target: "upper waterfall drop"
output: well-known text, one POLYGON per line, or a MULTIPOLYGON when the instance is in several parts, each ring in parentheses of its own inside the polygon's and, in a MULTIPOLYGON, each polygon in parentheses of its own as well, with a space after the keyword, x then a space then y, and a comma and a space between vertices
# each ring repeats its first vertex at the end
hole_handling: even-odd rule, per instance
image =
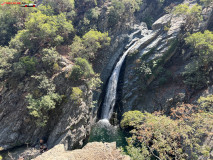
POLYGON ((134 39, 132 38, 136 32, 130 35, 131 39, 131 41, 128 46, 127 44, 128 49, 124 53, 119 60, 116 65, 109 80, 107 87, 107 91, 106 94, 102 108, 101 119, 105 119, 109 120, 110 119, 113 112, 114 107, 116 100, 117 89, 118 81, 120 73, 121 68, 124 61, 128 53, 136 51, 139 47, 143 47, 144 44, 144 47, 150 43, 156 36, 158 32, 153 32, 147 29, 146 24, 145 26, 143 22, 140 27, 142 27, 141 30, 141 35, 144 37, 140 39, 134 39))

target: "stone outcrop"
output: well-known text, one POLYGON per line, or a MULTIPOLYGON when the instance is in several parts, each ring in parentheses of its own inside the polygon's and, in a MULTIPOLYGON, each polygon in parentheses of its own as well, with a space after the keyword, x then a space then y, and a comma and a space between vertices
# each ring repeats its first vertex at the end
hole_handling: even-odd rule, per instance
MULTIPOLYGON (((44 127, 40 127, 35 124, 35 121, 31 115, 30 117, 27 107, 27 103, 25 99, 26 93, 32 92, 35 88, 32 79, 28 78, 21 83, 13 84, 18 86, 9 86, 5 84, 0 88, 0 146, 1 150, 5 150, 10 149, 14 147, 21 146, 27 144, 34 146, 38 143, 38 139, 42 137, 46 137, 48 141, 47 140, 48 147, 52 147, 57 144, 61 143, 65 144, 67 149, 72 149, 80 147, 83 145, 83 142, 89 134, 91 126, 93 122, 93 118, 94 116, 91 108, 90 107, 92 100, 92 94, 85 85, 78 86, 84 91, 85 95, 84 101, 79 105, 74 104, 72 100, 69 98, 59 106, 49 113, 49 119, 47 125, 44 127)), ((64 67, 59 74, 53 76, 53 81, 56 86, 57 93, 66 97, 70 97, 70 95, 72 91, 72 87, 77 85, 66 78, 66 74, 70 71, 72 67, 72 63, 64 58, 62 58, 63 66, 64 67)))
MULTIPOLYGON (((185 50, 177 46, 174 46, 174 49, 169 51, 171 45, 178 36, 181 31, 181 27, 185 22, 185 16, 175 16, 171 14, 166 14, 154 22, 152 26, 153 30, 157 30, 161 29, 161 34, 155 39, 145 47, 138 51, 140 52, 132 58, 127 58, 122 80, 121 89, 121 95, 120 99, 123 111, 124 112, 131 110, 139 110, 144 111, 153 112, 157 110, 162 110, 166 111, 175 104, 179 95, 182 95, 180 102, 187 102, 189 103, 199 97, 195 95, 193 97, 189 97, 188 91, 186 87, 185 88, 181 77, 182 77, 181 73, 184 71, 184 67, 191 61, 186 57, 190 55, 182 53, 190 53, 190 50, 185 50), (148 58, 144 61, 149 62, 154 60, 157 61, 165 55, 164 62, 160 67, 165 67, 171 74, 170 80, 168 79, 167 83, 163 85, 159 85, 158 79, 153 74, 144 84, 140 83, 140 79, 135 69, 138 60, 144 55, 148 58), (144 91, 143 86, 148 86, 148 89, 144 91)), ((198 26, 197 30, 203 30, 209 26, 212 15, 212 7, 207 8, 203 8, 205 9, 201 12, 204 17, 202 23, 198 26)), ((197 0, 191 1, 185 0, 184 3, 190 3, 190 5, 194 5, 197 0)), ((165 76, 162 72, 160 76, 165 76)))
POLYGON ((72 151, 66 151, 63 145, 62 144, 58 145, 57 145, 52 149, 46 152, 32 160, 130 160, 130 158, 129 156, 125 156, 121 154, 120 150, 116 149, 116 143, 106 143, 92 142, 94 143, 89 143, 82 149, 80 149, 72 151))

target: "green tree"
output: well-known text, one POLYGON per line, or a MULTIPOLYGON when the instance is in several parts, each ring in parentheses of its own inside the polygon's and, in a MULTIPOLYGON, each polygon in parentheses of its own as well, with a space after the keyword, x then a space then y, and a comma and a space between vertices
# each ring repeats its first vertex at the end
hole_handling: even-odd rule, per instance
POLYGON ((186 39, 185 37, 186 44, 190 45, 194 51, 194 55, 193 61, 186 66, 184 71, 183 74, 185 78, 184 83, 196 89, 200 89, 207 85, 209 77, 208 75, 209 75, 210 64, 213 60, 213 34, 211 31, 207 31, 207 30, 203 33, 199 32, 192 34, 190 34, 186 39))
POLYGON ((42 57, 42 61, 46 69, 48 69, 52 70, 57 63, 58 65, 58 61, 60 57, 58 51, 57 53, 56 48, 52 48, 48 49, 46 48, 44 49, 43 49, 41 53, 42 57))
MULTIPOLYGON (((145 160, 153 158, 162 159, 197 159, 199 154, 209 157, 208 146, 201 146, 201 139, 209 135, 212 129, 213 119, 212 121, 213 115, 212 113, 203 113, 193 112, 189 113, 190 115, 184 118, 174 120, 169 117, 163 115, 159 115, 147 113, 142 113, 138 111, 130 111, 125 113, 123 119, 121 123, 122 128, 126 129, 131 130, 132 137, 128 138, 127 141, 129 145, 126 149, 128 153, 134 157, 138 157, 139 153, 144 153, 146 157, 139 157, 139 159, 145 160)), ((179 109, 176 111, 179 112, 179 109)))
POLYGON ((206 65, 213 60, 213 32, 207 30, 203 33, 199 32, 191 34, 186 38, 185 37, 186 44, 187 44, 191 45, 195 52, 199 57, 200 64, 206 66, 206 65))
POLYGON ((66 21, 66 17, 62 12, 60 15, 54 16, 48 16, 44 14, 43 15, 41 11, 36 11, 38 12, 32 13, 30 14, 28 18, 26 24, 25 22, 26 29, 19 31, 17 35, 11 40, 10 45, 11 47, 16 48, 16 43, 20 44, 20 49, 23 50, 29 49, 35 52, 36 51, 40 49, 48 47, 55 46, 61 43, 64 39, 68 38, 68 35, 73 32, 73 27, 71 21, 66 21))
POLYGON ((72 70, 70 78, 75 81, 80 81, 90 79, 94 76, 94 72, 92 67, 86 59, 80 58, 76 58, 76 62, 75 65, 72 70))
MULTIPOLYGON (((34 11, 34 8, 26 8, 24 9, 16 5, 8 5, 6 4, 0 7, 0 38, 0 45, 8 45, 8 43, 13 36, 17 33, 17 31, 24 28, 25 19, 29 14, 30 13, 34 11)), ((4 3, 5 2, 4 0, 0 0, 0 4, 4 3)), ((15 0, 11 0, 10 2, 16 2, 15 0)))
POLYGON ((80 37, 76 36, 75 35, 73 42, 70 46, 71 53, 70 51, 69 55, 73 58, 82 57, 84 56, 85 53, 86 55, 86 49, 83 43, 83 41, 80 37))
POLYGON ((122 22, 122 23, 127 21, 133 16, 134 12, 139 10, 140 8, 141 3, 142 5, 142 0, 112 0, 112 3, 110 7, 108 7, 109 12, 108 17, 108 21, 109 27, 114 27, 118 22, 122 22))
POLYGON ((110 41, 111 41, 110 37, 108 37, 108 33, 102 33, 98 31, 92 30, 91 30, 88 32, 82 37, 84 46, 85 46, 87 54, 88 54, 89 58, 95 58, 96 55, 98 50, 108 46, 110 45, 110 41))
POLYGON ((73 87, 72 90, 72 94, 70 95, 71 99, 72 100, 73 100, 75 104, 80 104, 82 100, 83 96, 82 98, 83 94, 82 90, 78 87, 73 87))
POLYGON ((58 103, 59 104, 61 101, 61 97, 59 94, 55 93, 55 86, 51 80, 50 80, 42 73, 41 75, 35 76, 31 76, 39 82, 38 89, 37 87, 39 93, 41 93, 38 98, 37 96, 39 95, 32 94, 28 94, 26 97, 27 102, 28 100, 28 105, 27 107, 29 111, 30 115, 32 115, 35 119, 36 124, 39 126, 44 126, 46 125, 49 118, 48 115, 49 111, 54 109, 58 103))
POLYGON ((92 30, 91 30, 88 32, 81 38, 77 36, 75 37, 73 42, 71 46, 70 45, 71 53, 70 51, 70 56, 75 57, 82 57, 88 59, 92 59, 96 58, 97 55, 99 50, 103 49, 110 45, 110 41, 111 41, 110 37, 108 37, 108 33, 102 33, 98 31, 92 30))
POLYGON ((193 31, 193 30, 197 25, 198 27, 199 22, 202 20, 202 16, 201 14, 202 10, 202 6, 201 6, 197 4, 193 5, 193 7, 189 7, 189 5, 187 4, 181 4, 177 6, 176 6, 173 11, 173 14, 181 16, 185 16, 186 19, 185 28, 186 31, 193 31))
POLYGON ((49 7, 54 9, 54 14, 56 14, 56 15, 61 13, 65 13, 67 17, 67 18, 72 19, 74 18, 75 14, 75 1, 73 0, 45 0, 44 2, 43 0, 43 5, 47 7, 49 6, 51 6, 49 7))
POLYGON ((200 97, 198 101, 199 105, 201 110, 203 110, 207 112, 213 112, 213 95, 209 95, 206 97, 200 97))
POLYGON ((11 72, 12 61, 14 57, 15 53, 16 55, 16 50, 12 49, 10 49, 7 47, 1 47, 0 45, 0 78, 1 78, 5 75, 6 75, 11 72))

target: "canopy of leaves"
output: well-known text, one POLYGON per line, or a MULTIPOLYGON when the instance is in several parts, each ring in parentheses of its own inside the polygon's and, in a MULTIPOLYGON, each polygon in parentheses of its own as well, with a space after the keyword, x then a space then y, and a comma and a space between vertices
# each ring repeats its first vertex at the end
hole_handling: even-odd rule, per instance
MULTIPOLYGON (((32 8, 26 8, 24 9, 17 5, 4 5, 0 7, 0 38, 0 45, 8 45, 8 43, 12 37, 16 34, 18 30, 23 29, 24 27, 25 20, 29 13, 33 12, 35 10, 32 8)), ((5 2, 4 0, 0 0, 0 4, 4 3, 5 2)), ((15 0, 11 0, 10 2, 16 2, 15 0)))
POLYGON ((80 58, 76 58, 76 65, 73 67, 70 78, 72 79, 70 80, 76 81, 80 81, 92 78, 94 76, 94 72, 92 67, 86 59, 80 58))
POLYGON ((199 105, 201 107, 201 111, 202 110, 209 112, 213 112, 213 95, 209 95, 206 97, 200 97, 198 101, 199 105))
POLYGON ((141 3, 142 5, 142 0, 112 0, 112 5, 108 8, 109 12, 109 17, 108 21, 109 23, 109 27, 114 27, 118 22, 122 22, 127 20, 131 17, 134 12, 139 10, 140 8, 141 3))
POLYGON ((132 129, 131 131, 132 137, 128 139, 129 146, 127 148, 127 153, 136 154, 135 157, 139 157, 139 154, 145 153, 146 158, 142 157, 138 159, 147 160, 152 158, 163 159, 173 159, 175 156, 175 159, 197 159, 199 155, 209 156, 208 146, 200 147, 201 139, 210 134, 213 124, 213 113, 197 113, 191 112, 187 118, 183 119, 178 119, 174 120, 169 117, 162 115, 158 115, 147 113, 142 113, 138 111, 130 111, 125 113, 122 122, 121 120, 122 128, 132 129), (147 159, 147 152, 149 152, 149 156, 147 159))
POLYGON ((102 33, 98 31, 92 30, 91 30, 85 34, 82 38, 81 40, 81 38, 77 36, 75 37, 73 42, 71 46, 70 45, 71 51, 70 55, 74 57, 82 57, 88 59, 94 59, 98 53, 99 50, 104 48, 110 45, 110 41, 111 41, 110 37, 108 37, 108 33, 102 33))
POLYGON ((207 30, 203 32, 205 33, 198 32, 193 34, 191 34, 185 39, 186 43, 187 44, 191 45, 194 49, 195 53, 197 53, 199 56, 199 60, 203 61, 202 62, 201 64, 203 65, 207 65, 208 63, 209 62, 213 60, 213 32, 207 30))
POLYGON ((11 62, 13 59, 16 52, 16 50, 12 49, 7 48, 9 47, 1 47, 0 45, 0 78, 1 78, 6 74, 8 74, 11 70, 12 62, 11 62))
POLYGON ((73 32, 73 29, 72 22, 66 20, 66 16, 62 13, 60 15, 54 16, 48 16, 44 14, 40 11, 36 11, 38 12, 32 13, 30 14, 25 24, 26 28, 24 30, 20 30, 16 36, 11 40, 10 45, 11 47, 16 48, 17 48, 16 43, 21 44, 19 49, 24 50, 29 49, 33 51, 36 51, 42 48, 47 47, 55 46, 63 42, 64 38, 67 38, 69 34, 73 32))
POLYGON ((70 95, 71 99, 72 100, 73 100, 75 104, 80 104, 82 100, 83 93, 81 89, 78 87, 73 87, 72 90, 72 94, 70 95))
POLYGON ((60 103, 61 99, 61 95, 60 97, 56 92, 55 94, 55 86, 52 81, 47 78, 44 74, 40 74, 42 75, 34 76, 33 76, 39 83, 37 92, 34 92, 34 94, 28 94, 26 97, 28 104, 27 108, 28 108, 30 115, 32 115, 35 119, 36 124, 39 126, 45 126, 48 120, 48 112, 56 107, 56 105, 60 103))
POLYGON ((46 68, 47 69, 48 69, 52 70, 55 63, 56 65, 60 57, 58 52, 57 52, 55 48, 51 48, 49 49, 45 48, 44 50, 43 48, 41 55, 42 53, 42 61, 44 65, 46 68))
POLYGON ((177 6, 176 6, 173 11, 173 14, 177 15, 181 16, 179 15, 184 15, 186 18, 186 22, 185 27, 186 31, 190 31, 194 29, 199 23, 201 19, 202 21, 202 16, 201 14, 202 10, 202 6, 201 6, 197 4, 196 4, 191 7, 190 8, 188 4, 181 4, 177 6))
POLYGON ((210 64, 213 60, 213 33, 210 31, 207 30, 203 33, 199 32, 191 34, 186 38, 185 37, 186 44, 188 44, 193 48, 194 52, 194 57, 193 62, 189 63, 185 68, 185 72, 183 74, 185 77, 185 83, 190 86, 196 89, 200 89, 205 86, 207 85, 208 79, 209 70, 210 64))

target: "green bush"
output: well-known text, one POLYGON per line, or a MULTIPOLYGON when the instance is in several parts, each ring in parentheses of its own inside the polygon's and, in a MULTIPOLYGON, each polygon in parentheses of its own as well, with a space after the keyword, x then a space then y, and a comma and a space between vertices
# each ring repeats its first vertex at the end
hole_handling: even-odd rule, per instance
POLYGON ((16 50, 12 49, 7 48, 9 47, 1 47, 0 45, 0 78, 1 78, 5 75, 9 73, 10 73, 12 64, 12 61, 16 52, 16 50))
POLYGON ((206 97, 200 97, 198 101, 199 105, 201 110, 203 110, 207 112, 213 112, 213 95, 209 95, 206 97))
POLYGON ((92 30, 91 30, 85 34, 82 38, 84 46, 85 46, 87 55, 84 55, 86 56, 88 55, 89 56, 85 58, 92 58, 92 59, 96 57, 97 51, 100 49, 102 49, 110 45, 111 38, 109 36, 108 38, 108 33, 102 33, 98 31, 92 30))
POLYGON ((33 78, 37 80, 39 83, 39 85, 37 87, 36 92, 33 93, 37 95, 29 94, 26 97, 27 102, 28 100, 28 105, 27 107, 29 111, 30 115, 32 115, 35 119, 36 124, 39 126, 44 126, 46 125, 49 118, 48 115, 49 111, 54 109, 56 106, 58 104, 62 101, 61 97, 59 94, 55 93, 55 86, 52 81, 47 78, 44 74, 42 74, 37 76, 33 76, 33 78))
POLYGON ((83 96, 82 98, 83 94, 83 93, 81 89, 77 87, 73 87, 72 90, 72 94, 70 95, 71 99, 72 100, 73 100, 75 104, 80 104, 82 100, 83 96))
POLYGON ((94 59, 98 55, 98 51, 101 49, 103 49, 108 46, 110 45, 110 41, 111 41, 110 37, 108 37, 108 33, 102 33, 98 31, 92 30, 91 30, 88 32, 81 38, 77 36, 76 35, 72 44, 71 46, 70 44, 71 53, 70 51, 70 56, 75 58, 76 57, 80 57, 88 59, 94 59))
POLYGON ((195 27, 196 26, 197 26, 202 19, 202 13, 201 15, 202 10, 202 6, 201 6, 197 4, 193 5, 193 7, 189 7, 189 5, 187 4, 180 4, 174 8, 173 13, 173 14, 178 15, 185 15, 186 17, 185 30, 188 31, 192 31, 195 27))
POLYGON ((183 73, 185 80, 184 78, 184 83, 189 86, 196 89, 200 89, 206 86, 207 86, 209 78, 209 73, 210 65, 213 60, 213 42, 212 44, 213 38, 213 34, 211 31, 207 31, 207 30, 203 33, 199 32, 192 34, 190 34, 186 39, 185 37, 186 44, 190 45, 194 50, 194 52, 193 53, 195 58, 192 59, 192 62, 187 65, 186 64, 185 70, 183 73))
POLYGON ((140 0, 112 0, 112 3, 110 7, 108 7, 109 12, 108 17, 108 27, 113 27, 120 22, 124 22, 128 20, 134 13, 134 12, 139 10, 142 3, 142 1, 140 0))
POLYGON ((34 53, 38 51, 40 49, 42 49, 46 47, 51 47, 56 46, 60 44, 65 40, 63 39, 68 39, 69 34, 70 34, 74 31, 71 21, 67 21, 66 17, 64 13, 62 13, 56 16, 49 16, 42 13, 41 11, 37 10, 37 12, 31 13, 28 17, 26 22, 25 23, 25 29, 21 30, 19 30, 15 37, 11 40, 10 45, 10 46, 15 48, 19 47, 19 51, 24 51, 28 49, 34 53), (20 46, 16 46, 16 44, 20 44, 20 46))
POLYGON ((21 57, 19 61, 24 67, 27 73, 30 74, 34 73, 36 70, 37 61, 35 57, 24 56, 26 57, 21 57))
POLYGON ((70 78, 75 81, 79 81, 92 78, 94 76, 94 72, 91 65, 89 63, 86 59, 80 58, 76 58, 76 65, 73 67, 70 78))
POLYGON ((57 63, 60 57, 58 52, 57 52, 55 48, 50 48, 52 49, 43 49, 41 53, 42 57, 42 61, 45 67, 48 69, 58 70, 59 68, 58 63, 57 63))
POLYGON ((35 73, 36 69, 37 61, 35 57, 24 56, 26 57, 22 57, 18 60, 20 61, 18 62, 13 63, 13 76, 21 78, 25 76, 26 75, 33 75, 31 74, 35 73))
MULTIPOLYGON (((0 47, 1 45, 3 46, 8 45, 8 43, 12 37, 14 37, 18 30, 23 29, 25 20, 26 18, 29 14, 30 13, 34 11, 33 9, 27 8, 23 10, 23 9, 18 6, 20 5, 5 5, 0 7, 0 28, 0 47)), ((4 0, 0 0, 0 4, 4 3, 5 2, 4 0)), ((14 0, 9 1, 12 2, 10 1, 15 2, 14 0)))
MULTIPOLYGON (((121 122, 121 127, 125 129, 131 130, 132 137, 128 138, 127 141, 129 145, 127 147, 127 153, 131 155, 135 159, 147 160, 154 158, 163 159, 172 159, 176 156, 176 159, 197 159, 199 155, 209 156, 208 146, 205 145, 201 147, 201 139, 206 137, 211 131, 213 127, 213 113, 195 113, 193 112, 189 115, 187 117, 174 120, 169 117, 159 114, 142 113, 138 111, 130 111, 125 113, 122 121, 121 122), (143 153, 146 158, 142 157, 143 153), (142 155, 138 154, 141 153, 142 155)), ((180 108, 179 110, 181 111, 184 109, 180 108)))

